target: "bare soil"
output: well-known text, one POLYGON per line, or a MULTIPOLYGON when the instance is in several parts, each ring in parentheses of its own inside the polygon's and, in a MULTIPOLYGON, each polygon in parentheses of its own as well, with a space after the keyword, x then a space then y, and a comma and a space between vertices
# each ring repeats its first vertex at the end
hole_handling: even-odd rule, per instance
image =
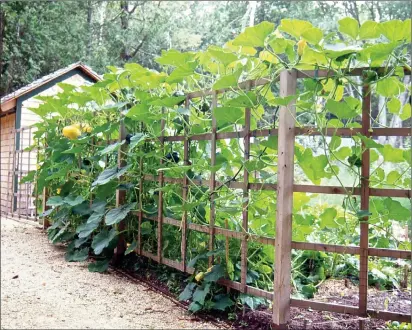
POLYGON ((47 240, 47 236, 37 227, 1 217, 1 329, 160 329, 217 329, 215 325, 193 316, 183 309, 173 304, 170 300, 140 284, 133 283, 128 279, 109 270, 107 274, 89 273, 86 262, 69 263, 64 260, 64 249, 51 245, 47 240))

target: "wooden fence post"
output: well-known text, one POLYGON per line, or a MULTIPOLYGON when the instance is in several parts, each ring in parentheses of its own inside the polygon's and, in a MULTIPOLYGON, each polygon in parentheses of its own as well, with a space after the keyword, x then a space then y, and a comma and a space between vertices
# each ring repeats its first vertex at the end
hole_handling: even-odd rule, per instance
MULTIPOLYGON (((359 281, 359 308, 361 315, 366 316, 367 314, 367 300, 368 278, 368 264, 369 232, 368 217, 366 216, 362 218, 360 225, 360 258, 359 281)), ((370 165, 370 149, 366 148, 362 154, 361 181, 361 210, 369 210, 369 198, 370 192, 369 187, 370 165)), ((371 93, 369 85, 364 83, 362 90, 362 134, 367 137, 371 137, 370 128, 370 117, 371 93)), ((362 147, 364 147, 364 143, 362 143, 362 147)))
MULTIPOLYGON (((126 244, 123 232, 126 229, 125 220, 122 220, 118 225, 118 231, 122 233, 119 236, 118 242, 114 252, 114 255, 112 261, 113 265, 118 265, 122 260, 124 256, 124 253, 126 249, 126 244)), ((119 169, 127 165, 125 158, 124 152, 127 151, 127 143, 120 146, 118 153, 118 169, 119 169)), ((116 189, 116 207, 125 204, 126 198, 126 190, 122 189, 116 189)), ((120 122, 119 133, 119 142, 125 140, 127 134, 123 118, 120 122)), ((123 179, 121 176, 119 180, 123 179)))
MULTIPOLYGON (((214 193, 216 186, 216 170, 214 169, 216 162, 216 152, 217 142, 216 138, 217 130, 217 124, 214 112, 217 105, 218 96, 217 95, 217 91, 214 90, 212 96, 211 116, 212 120, 211 145, 211 162, 210 164, 211 168, 209 189, 210 191, 210 207, 209 230, 209 251, 213 251, 214 247, 215 237, 215 220, 216 216, 215 203, 215 193, 214 193)), ((208 262, 209 267, 213 265, 214 260, 214 256, 210 256, 208 262)))
MULTIPOLYGON (((278 170, 277 193, 276 228, 275 253, 275 273, 273 307, 273 323, 276 328, 284 328, 290 317, 291 271, 291 252, 292 230, 293 188, 294 165, 295 115, 295 105, 293 100, 288 105, 280 108, 278 136, 278 170)), ((291 71, 283 70, 280 75, 280 97, 284 97, 296 94, 297 71, 293 70, 291 71)))
MULTIPOLYGON (((183 211, 182 221, 181 228, 181 247, 182 271, 185 272, 187 271, 186 255, 187 253, 187 211, 183 211)), ((187 115, 183 118, 185 119, 184 128, 184 137, 185 135, 184 144, 184 157, 183 161, 185 166, 189 165, 189 145, 188 130, 189 116, 187 115)), ((189 189, 189 185, 187 173, 184 173, 182 194, 183 206, 187 201, 189 189)), ((188 96, 186 96, 185 103, 185 108, 190 111, 190 103, 189 105, 190 100, 188 96)))
MULTIPOLYGON (((159 186, 158 203, 158 222, 157 235, 158 239, 157 248, 157 253, 158 263, 162 263, 163 253, 163 243, 162 239, 163 235, 163 190, 162 190, 164 183, 164 172, 159 170, 159 175, 158 182, 159 186)), ((160 161, 160 165, 163 165, 164 161, 164 151, 165 119, 161 118, 161 123, 160 149, 162 157, 160 161)), ((162 113, 164 117, 165 111, 162 107, 162 113)))
MULTIPOLYGON (((242 229, 243 233, 241 241, 241 292, 244 293, 246 292, 247 280, 248 258, 248 238, 249 204, 249 172, 247 168, 246 164, 249 160, 250 156, 250 139, 251 117, 251 108, 245 108, 245 124, 243 128, 244 152, 243 179, 243 192, 242 215, 242 229)), ((250 90, 251 84, 249 80, 246 89, 247 91, 250 90)))

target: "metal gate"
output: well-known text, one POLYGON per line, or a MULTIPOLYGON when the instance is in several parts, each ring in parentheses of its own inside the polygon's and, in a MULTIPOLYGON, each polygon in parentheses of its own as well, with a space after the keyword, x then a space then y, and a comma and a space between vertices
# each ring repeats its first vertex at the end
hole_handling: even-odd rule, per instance
POLYGON ((22 179, 29 174, 33 175, 37 165, 38 156, 37 149, 30 148, 33 142, 33 134, 36 128, 32 127, 24 127, 17 129, 15 127, 15 117, 11 115, 1 118, 1 139, 0 144, 1 166, 1 215, 14 218, 38 221, 38 216, 36 202, 38 195, 36 189, 36 185, 32 182, 21 182, 22 179))

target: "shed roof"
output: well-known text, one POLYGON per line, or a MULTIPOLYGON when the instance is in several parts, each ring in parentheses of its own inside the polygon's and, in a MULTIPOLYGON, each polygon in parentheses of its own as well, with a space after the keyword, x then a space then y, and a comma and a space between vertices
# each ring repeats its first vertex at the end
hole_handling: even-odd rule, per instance
POLYGON ((101 77, 89 67, 81 62, 76 62, 66 67, 44 76, 21 88, 5 96, 0 99, 1 111, 5 111, 9 110, 14 107, 17 99, 22 96, 34 90, 63 75, 69 72, 77 69, 82 71, 83 73, 94 81, 98 81, 101 80, 101 77))

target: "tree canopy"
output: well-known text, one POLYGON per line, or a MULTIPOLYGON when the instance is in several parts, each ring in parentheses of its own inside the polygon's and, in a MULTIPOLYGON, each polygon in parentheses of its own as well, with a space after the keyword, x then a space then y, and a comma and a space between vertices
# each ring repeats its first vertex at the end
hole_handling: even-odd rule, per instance
POLYGON ((412 5, 407 1, 367 1, 363 2, 349 1, 292 1, 187 1, 183 2, 165 1, 110 1, 88 0, 84 1, 10 1, 2 4, 0 22, 1 44, 1 77, 0 95, 4 95, 44 75, 77 61, 83 61, 99 73, 103 73, 107 65, 121 66, 128 62, 136 62, 148 68, 158 69, 159 65, 155 60, 162 50, 175 49, 185 51, 206 49, 211 43, 220 46, 240 33, 246 27, 268 20, 278 25, 283 18, 294 18, 307 20, 325 30, 336 29, 338 19, 348 15, 361 23, 367 20, 380 21, 394 19, 407 19, 412 5))

